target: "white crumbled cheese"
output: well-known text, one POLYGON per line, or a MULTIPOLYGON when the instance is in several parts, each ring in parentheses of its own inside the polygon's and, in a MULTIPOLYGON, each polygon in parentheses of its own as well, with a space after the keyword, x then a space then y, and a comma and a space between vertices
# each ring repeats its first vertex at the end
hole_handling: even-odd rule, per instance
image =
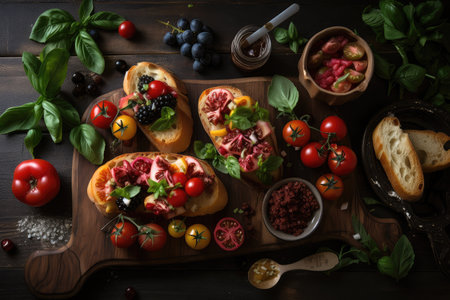
POLYGON ((348 202, 344 202, 344 204, 343 202, 340 208, 340 210, 347 210, 348 206, 348 202))
POLYGON ((253 143, 254 144, 258 142, 258 139, 254 131, 250 136, 250 138, 253 143))
POLYGON ((357 233, 353 235, 353 238, 356 240, 360 240, 361 238, 360 234, 358 233, 357 233))
POLYGON ((234 110, 237 106, 232 100, 228 105, 228 107, 230 110, 234 110))
POLYGON ((131 201, 131 199, 125 198, 123 198, 123 203, 128 207, 130 205, 131 201))

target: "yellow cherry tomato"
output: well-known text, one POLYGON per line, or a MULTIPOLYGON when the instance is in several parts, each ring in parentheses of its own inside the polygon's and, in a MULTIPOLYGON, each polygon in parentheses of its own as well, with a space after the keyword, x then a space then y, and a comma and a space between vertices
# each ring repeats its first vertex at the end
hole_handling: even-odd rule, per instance
POLYGON ((132 117, 125 115, 119 115, 114 121, 113 125, 112 126, 112 132, 115 137, 120 140, 129 140, 133 138, 135 136, 137 128, 136 122, 132 117))
POLYGON ((169 223, 168 227, 168 231, 169 235, 175 238, 180 238, 184 236, 186 231, 186 225, 183 220, 175 219, 174 219, 169 223))
POLYGON ((192 225, 186 230, 185 237, 186 244, 191 248, 196 250, 200 250, 206 248, 209 244, 211 240, 211 235, 210 231, 205 225, 201 224, 195 224, 193 225, 192 225))

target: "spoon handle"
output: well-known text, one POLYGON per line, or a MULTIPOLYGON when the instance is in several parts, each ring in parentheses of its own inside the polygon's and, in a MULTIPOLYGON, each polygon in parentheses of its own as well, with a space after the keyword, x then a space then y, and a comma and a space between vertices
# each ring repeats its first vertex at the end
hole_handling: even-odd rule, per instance
POLYGON ((320 252, 304 258, 296 262, 287 265, 283 265, 283 271, 298 270, 320 271, 324 271, 329 270, 336 266, 339 262, 338 258, 336 254, 331 252, 320 252))

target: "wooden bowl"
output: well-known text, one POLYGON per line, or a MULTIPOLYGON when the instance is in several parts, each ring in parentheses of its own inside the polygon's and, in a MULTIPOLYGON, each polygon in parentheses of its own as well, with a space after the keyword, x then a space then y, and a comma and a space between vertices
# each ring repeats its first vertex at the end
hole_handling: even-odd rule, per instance
POLYGON ((335 26, 324 29, 313 36, 306 45, 298 64, 299 74, 299 80, 308 92, 310 97, 315 100, 316 99, 326 102, 329 105, 340 105, 357 98, 365 91, 372 77, 374 68, 374 63, 373 54, 367 42, 347 28, 340 26, 335 26), (365 79, 349 91, 344 93, 338 93, 327 90, 319 86, 314 80, 308 69, 307 60, 313 50, 315 45, 320 41, 338 35, 343 35, 349 38, 351 42, 356 41, 365 49, 368 65, 365 74, 365 79))

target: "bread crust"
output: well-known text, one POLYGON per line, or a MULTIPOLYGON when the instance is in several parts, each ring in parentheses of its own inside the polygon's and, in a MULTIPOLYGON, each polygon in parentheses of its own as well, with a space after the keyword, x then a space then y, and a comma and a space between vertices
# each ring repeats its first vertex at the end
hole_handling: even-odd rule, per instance
MULTIPOLYGON (((211 91, 218 89, 225 89, 231 92, 234 97, 239 97, 247 94, 235 87, 227 85, 222 85, 209 88, 203 91, 198 100, 198 112, 202 125, 217 150, 221 144, 222 138, 212 136, 210 132, 214 126, 215 129, 220 129, 226 126, 216 126, 210 123, 206 115, 203 111, 203 107, 205 106, 206 100, 211 91)), ((274 155, 279 155, 276 137, 274 129, 271 125, 271 134, 264 139, 271 144, 274 150, 274 155)), ((241 172, 241 176, 245 179, 253 183, 260 185, 262 184, 256 174, 256 170, 251 172, 241 172)), ((282 172, 282 166, 276 170, 275 170, 270 174, 274 177, 274 181, 278 181, 281 176, 282 172)))
POLYGON ((400 198, 409 201, 416 201, 420 199, 422 195, 424 187, 424 179, 422 170, 419 159, 407 134, 400 129, 400 121, 395 117, 385 117, 376 127, 372 135, 373 144, 375 153, 381 164, 393 188, 400 198), (396 158, 392 154, 392 152, 397 150, 400 145, 395 142, 391 142, 391 137, 385 134, 385 127, 394 130, 399 130, 399 133, 402 139, 402 150, 408 159, 410 167, 410 172, 407 167, 405 172, 408 172, 406 175, 411 176, 412 180, 409 184, 404 180, 399 172, 395 170, 395 166, 394 166, 396 158))
POLYGON ((176 153, 185 151, 189 147, 193 130, 193 120, 188 98, 186 95, 187 91, 184 83, 175 76, 169 71, 158 65, 150 62, 139 62, 128 70, 124 77, 123 88, 127 95, 134 93, 136 91, 140 76, 144 74, 151 76, 156 80, 164 82, 174 89, 177 93, 176 121, 175 128, 162 131, 151 131, 149 126, 138 123, 138 126, 154 146, 161 152, 167 152, 176 153))
MULTIPOLYGON (((185 206, 185 210, 183 215, 191 217, 212 214, 221 210, 225 207, 228 201, 228 194, 222 182, 216 175, 212 167, 205 161, 195 158, 201 165, 207 175, 214 175, 214 179, 212 185, 199 196, 189 198, 185 206)), ((107 162, 96 170, 96 172, 106 165, 110 171, 113 167, 120 166, 124 160, 131 161, 140 156, 153 159, 159 156, 169 160, 175 160, 182 157, 187 157, 184 155, 172 153, 152 152, 137 152, 119 155, 107 162)), ((95 172, 87 187, 87 193, 88 197, 102 214, 108 217, 112 217, 117 215, 122 212, 117 207, 114 200, 103 202, 98 201, 94 196, 94 186, 92 181, 95 177, 95 172)), ((135 214, 140 215, 151 215, 152 213, 148 211, 141 204, 136 211, 135 214)))

